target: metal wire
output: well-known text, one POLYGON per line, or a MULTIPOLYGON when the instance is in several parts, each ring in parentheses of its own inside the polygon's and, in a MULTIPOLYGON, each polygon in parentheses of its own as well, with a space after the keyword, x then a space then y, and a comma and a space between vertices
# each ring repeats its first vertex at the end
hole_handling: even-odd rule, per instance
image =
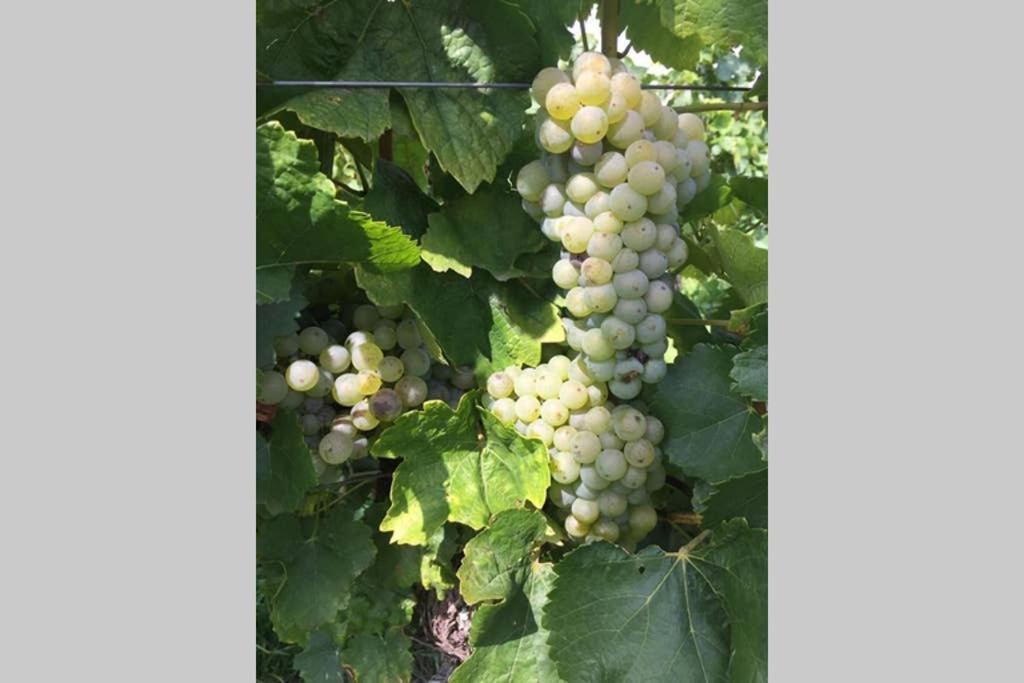
MULTIPOLYGON (((333 81, 311 80, 277 80, 257 82, 257 87, 297 87, 320 88, 369 89, 392 88, 439 89, 504 89, 525 90, 531 87, 531 83, 496 83, 450 82, 394 81, 349 81, 341 80, 333 81)), ((723 86, 660 84, 642 84, 641 89, 653 90, 729 91, 750 91, 750 86, 723 86)))

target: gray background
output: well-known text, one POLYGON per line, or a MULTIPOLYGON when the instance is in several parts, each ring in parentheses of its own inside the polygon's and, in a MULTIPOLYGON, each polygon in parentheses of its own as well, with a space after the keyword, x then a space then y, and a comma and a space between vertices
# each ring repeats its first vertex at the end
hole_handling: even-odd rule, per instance
MULTIPOLYGON (((4 71, 3 230, 4 469, 0 484, 5 675, 19 681, 251 681, 253 677, 253 224, 253 3, 49 3, 7 5, 0 15, 4 71)), ((818 3, 771 0, 771 675, 773 681, 1003 681, 1017 677, 1017 615, 1021 607, 1018 493, 1021 361, 1018 311, 1020 154, 1017 26, 1004 3, 818 3)))

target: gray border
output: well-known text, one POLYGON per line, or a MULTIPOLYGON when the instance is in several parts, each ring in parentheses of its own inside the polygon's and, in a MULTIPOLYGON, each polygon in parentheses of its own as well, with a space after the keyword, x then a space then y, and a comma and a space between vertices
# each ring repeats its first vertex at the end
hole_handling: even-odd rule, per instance
POLYGON ((162 4, 125 2, 21 3, 3 9, 4 56, 3 245, 5 396, 2 491, 5 678, 20 681, 254 681, 253 647, 254 545, 254 144, 255 9, 252 3, 175 2, 162 4))

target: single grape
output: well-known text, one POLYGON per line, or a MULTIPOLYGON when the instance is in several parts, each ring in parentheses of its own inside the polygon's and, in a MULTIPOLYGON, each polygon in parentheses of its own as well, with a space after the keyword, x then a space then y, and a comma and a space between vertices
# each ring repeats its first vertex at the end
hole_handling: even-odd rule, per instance
POLYGON ((633 343, 635 339, 635 333, 633 325, 613 316, 603 321, 601 327, 601 332, 603 336, 614 349, 619 350, 628 349, 633 343))
POLYGON ((688 178, 677 185, 677 207, 681 209, 694 198, 697 193, 696 183, 692 178, 688 178))
POLYGON ((551 477, 557 482, 563 484, 569 484, 577 480, 579 475, 580 467, 579 463, 575 461, 570 453, 564 452, 556 452, 551 454, 550 459, 551 477))
POLYGON ((601 451, 596 460, 594 466, 598 474, 609 482, 617 481, 626 473, 628 466, 623 453, 618 450, 609 449, 601 451))
POLYGON ((611 264, 606 260, 596 257, 589 257, 582 262, 581 269, 581 273, 590 284, 597 285, 605 284, 611 281, 613 273, 611 264))
POLYGON ((612 92, 607 100, 602 106, 608 119, 609 124, 616 123, 624 118, 629 109, 624 96, 620 93, 612 92))
POLYGON ((350 415, 354 426, 361 431, 370 431, 376 428, 379 424, 379 419, 371 412, 368 399, 364 399, 351 408, 350 415))
POLYGON ((624 154, 627 165, 631 169, 638 164, 645 161, 658 161, 658 150, 653 143, 643 139, 639 139, 630 144, 626 149, 624 154))
POLYGON ((584 143, 591 144, 600 142, 608 131, 609 125, 608 117, 604 110, 596 106, 584 106, 574 113, 571 120, 570 130, 576 139, 584 143))
POLYGON ((376 371, 361 371, 356 375, 359 385, 359 390, 364 396, 368 396, 376 392, 382 386, 382 381, 379 375, 376 371))
POLYGON ((585 538, 590 529, 590 527, 576 519, 573 515, 568 515, 565 520, 564 525, 566 532, 571 538, 580 539, 585 538))
POLYGON ((401 359, 393 356, 386 356, 378 366, 377 371, 383 381, 389 383, 397 382, 405 373, 405 367, 401 359))
POLYGON ((659 120, 661 116, 662 104, 656 95, 650 91, 644 91, 641 95, 641 101, 639 106, 639 110, 644 126, 648 128, 653 127, 659 120))
POLYGON ((567 217, 560 220, 559 226, 561 237, 561 241, 564 248, 571 253, 581 253, 587 249, 588 242, 593 234, 593 223, 588 219, 584 217, 567 217))
POLYGON ((640 254, 639 265, 639 269, 651 280, 661 276, 665 273, 669 263, 668 258, 662 253, 653 247, 640 254))
POLYGON ((589 488, 581 481, 578 480, 573 490, 574 495, 578 498, 581 498, 587 500, 597 500, 600 492, 589 488))
POLYGON ((660 280, 652 280, 649 284, 648 290, 644 296, 644 300, 647 310, 653 313, 658 314, 666 312, 671 306, 673 299, 673 292, 671 287, 666 283, 660 280))
POLYGON ((587 387, 580 383, 575 381, 569 380, 562 384, 559 390, 558 399, 568 410, 579 410, 586 406, 589 400, 589 395, 587 391, 587 387))
POLYGON ((395 384, 394 389, 398 395, 404 407, 409 408, 419 406, 426 398, 428 391, 427 383, 421 377, 409 375, 405 375, 395 384))
POLYGON ((318 447, 318 452, 321 458, 326 462, 333 465, 338 465, 343 463, 351 456, 353 448, 353 440, 350 436, 338 431, 331 431, 320 440, 318 447))
POLYGON ((658 121, 654 123, 652 129, 656 138, 660 141, 671 143, 678 131, 677 122, 679 117, 672 108, 664 105, 661 108, 658 121))
POLYGON ((653 507, 649 505, 638 505, 629 509, 629 524, 631 533, 637 537, 641 538, 651 531, 657 524, 657 514, 653 507))
POLYGON ((653 160, 658 162, 667 173, 671 172, 679 165, 679 150, 670 141, 662 140, 658 140, 652 144, 657 156, 653 160))
POLYGON ((599 434, 602 450, 621 450, 623 447, 625 442, 616 435, 612 429, 599 434))
POLYGON ((573 516, 583 523, 591 524, 597 520, 600 514, 598 504, 594 501, 577 498, 572 504, 571 508, 573 516))
POLYGON ((369 408, 374 417, 383 422, 390 422, 396 419, 401 415, 403 407, 401 399, 394 390, 386 388, 382 388, 373 395, 369 400, 369 408))
POLYGON ((622 238, 616 233, 606 232, 608 233, 592 233, 586 245, 585 250, 588 255, 605 261, 611 263, 622 248, 623 244, 622 238))
POLYGON ((560 231, 560 223, 561 217, 557 218, 545 217, 540 224, 542 234, 550 240, 554 242, 561 242, 560 231))
POLYGON ((325 397, 330 393, 333 386, 334 378, 332 374, 321 368, 318 368, 318 375, 317 383, 310 389, 306 392, 308 396, 319 398, 325 397))
POLYGON ((371 333, 357 330, 347 336, 344 342, 344 346, 351 352, 351 350, 360 345, 367 343, 375 343, 375 339, 371 333))
POLYGON ((649 283, 647 276, 640 270, 635 270, 624 273, 616 274, 613 278, 613 285, 619 299, 639 299, 646 293, 649 283))
POLYGON ((685 241, 681 238, 677 238, 672 247, 666 255, 668 266, 674 269, 684 264, 688 257, 688 247, 685 241))
POLYGON ((268 405, 275 405, 279 404, 288 396, 289 388, 288 384, 284 376, 275 371, 263 371, 262 380, 257 395, 258 400, 262 403, 268 405))
POLYGON ((677 126, 679 130, 683 131, 688 141, 703 141, 705 138, 705 131, 703 123, 699 117, 692 113, 683 113, 678 116, 677 126))
POLYGON ((615 347, 605 338, 600 329, 590 329, 584 335, 583 350, 590 358, 599 361, 610 359, 614 357, 615 351, 615 347))
POLYGON ((459 389, 466 391, 470 390, 476 387, 476 383, 475 372, 473 368, 469 366, 460 366, 454 371, 451 381, 452 384, 459 389))
POLYGON ((650 466, 654 461, 654 445, 644 437, 626 444, 623 451, 627 461, 631 466, 639 468, 645 468, 650 466))
POLYGON ((549 359, 547 363, 549 369, 557 375, 561 381, 565 381, 568 377, 569 370, 572 361, 565 355, 558 354, 549 359))
POLYGON ((361 390, 361 384, 358 375, 351 373, 347 373, 341 375, 335 379, 333 391, 334 400, 341 405, 350 407, 362 400, 365 394, 361 390))
POLYGON ((557 450, 564 451, 570 451, 573 439, 578 432, 575 428, 569 425, 564 425, 556 429, 553 435, 553 445, 557 450))
POLYGON ((585 356, 584 363, 588 371, 596 381, 606 382, 612 379, 614 375, 615 359, 611 358, 601 361, 585 356))
MULTIPOLYGON (((610 194, 601 190, 597 190, 586 202, 584 206, 584 214, 593 221, 599 216, 607 214, 614 216, 610 212, 610 194)), ((603 232, 597 228, 595 223, 595 232, 603 232)))
POLYGON ((615 522, 611 520, 602 518, 592 525, 589 533, 593 536, 613 543, 618 541, 621 533, 619 525, 615 522))
POLYGON ((539 204, 534 202, 531 202, 525 199, 521 199, 521 208, 534 220, 538 222, 542 221, 545 217, 545 215, 539 204))
POLYGON ((642 389, 642 381, 638 378, 630 380, 621 380, 616 378, 609 382, 609 391, 618 398, 625 400, 630 400, 637 397, 640 393, 642 389))
POLYGON ((645 216, 635 221, 626 223, 621 234, 622 239, 625 246, 639 253, 644 251, 653 247, 657 239, 657 225, 645 216))
POLYGON ((514 423, 516 419, 515 402, 510 396, 496 400, 489 410, 496 416, 499 421, 506 425, 510 425, 514 423))
POLYGON ((623 227, 623 222, 616 217, 610 210, 611 195, 607 194, 609 210, 604 211, 593 218, 594 227, 595 233, 603 233, 616 234, 620 233, 623 227))
POLYGON ((353 442, 353 453, 350 459, 355 460, 368 456, 369 446, 368 439, 365 437, 355 438, 353 442))
POLYGON ((353 313, 353 323, 357 329, 365 331, 372 331, 373 329, 380 320, 380 316, 375 306, 366 304, 357 307, 353 313))
POLYGON ((702 174, 695 179, 696 183, 696 188, 698 192, 699 192, 707 188, 710 183, 710 179, 711 175, 709 169, 705 169, 702 174))
POLYGON ((562 382, 558 373, 543 367, 537 369, 534 378, 534 387, 536 395, 541 399, 552 399, 558 396, 560 387, 562 382))
POLYGON ((655 243, 655 248, 663 252, 667 252, 672 246, 678 234, 676 227, 668 224, 657 224, 657 235, 655 243))
POLYGON ((537 131, 537 142, 544 150, 552 154, 560 154, 570 149, 574 141, 569 121, 561 121, 551 118, 545 118, 539 125, 537 131))
POLYGON ((647 202, 646 197, 636 191, 627 183, 620 183, 613 188, 610 194, 611 209, 614 215, 623 222, 638 221, 647 210, 647 202))
POLYGON ((285 358, 293 356, 297 354, 299 350, 299 338, 297 334, 292 334, 283 336, 276 337, 274 341, 274 348, 275 352, 279 358, 285 358))
POLYGON ((279 407, 283 409, 294 410, 298 408, 303 403, 304 397, 303 393, 289 389, 284 399, 279 402, 279 407))
POLYGON ((575 86, 567 82, 552 84, 545 97, 545 108, 548 114, 552 119, 564 121, 571 119, 580 108, 580 101, 575 86))
POLYGON ((541 406, 541 416, 544 421, 553 428, 558 427, 566 423, 569 418, 569 409, 556 399, 546 399, 541 406))
POLYGON ((578 431, 585 430, 585 423, 586 409, 579 409, 577 410, 570 411, 568 423, 569 425, 578 431))
POLYGON ((705 142, 698 140, 691 140, 687 145, 686 152, 692 164, 691 177, 696 178, 709 170, 709 150, 708 146, 705 142))
POLYGON ((301 392, 306 392, 315 387, 319 379, 319 368, 313 362, 306 360, 296 360, 291 363, 286 370, 285 375, 286 382, 291 389, 301 392))
POLYGON ((596 434, 606 431, 610 426, 611 417, 610 413, 606 407, 600 405, 591 408, 587 413, 585 417, 585 423, 586 429, 596 434))
POLYGON ((526 201, 537 202, 540 198, 542 193, 551 181, 544 163, 538 160, 530 162, 521 168, 516 177, 516 190, 526 201))
POLYGON ((495 372, 487 379, 487 390, 490 395, 497 399, 508 397, 512 394, 514 387, 514 381, 509 375, 503 372, 495 372))
POLYGON ((610 482, 602 477, 597 471, 593 465, 588 464, 580 467, 579 479, 590 491, 599 492, 610 487, 610 482))
POLYGON ((610 88, 613 93, 618 93, 622 95, 628 108, 633 109, 640 107, 642 97, 642 93, 640 81, 634 76, 625 72, 620 72, 611 76, 610 81, 610 88))
POLYGON ((540 208, 546 217, 555 218, 562 216, 567 199, 564 185, 556 183, 550 183, 544 190, 539 201, 540 208))
POLYGON ((646 428, 644 437, 648 442, 652 444, 652 451, 654 446, 658 445, 663 440, 665 433, 664 425, 659 419, 653 416, 647 416, 646 421, 646 428))
POLYGON ((384 356, 383 352, 375 343, 370 342, 354 347, 351 352, 351 362, 353 367, 360 371, 365 371, 376 370, 384 356))
POLYGON ((622 494, 613 490, 604 490, 598 496, 597 501, 600 513, 605 517, 614 518, 626 512, 628 504, 626 497, 622 494))
POLYGON ((593 463, 602 449, 600 439, 594 432, 583 430, 579 430, 573 438, 569 450, 576 461, 582 464, 586 464, 593 463))
POLYGON ((644 366, 644 371, 641 377, 641 381, 648 384, 655 384, 663 380, 667 373, 667 365, 663 359, 652 358, 647 360, 644 366))
POLYGON ((322 398, 308 397, 304 399, 302 406, 303 411, 307 413, 315 413, 321 409, 324 405, 324 401, 322 398))
POLYGON ((625 182, 628 176, 629 167, 623 154, 618 152, 610 151, 602 154, 594 166, 594 174, 597 181, 603 186, 609 188, 613 188, 625 182))
POLYGON ((565 187, 565 193, 572 201, 583 204, 588 200, 600 189, 595 177, 593 173, 578 173, 570 177, 565 187))
POLYGON ((648 196, 657 193, 665 183, 665 171, 656 161, 642 161, 631 168, 627 176, 627 181, 630 188, 643 195, 648 196))
POLYGON ((536 372, 533 368, 525 368, 514 380, 514 391, 519 397, 536 395, 536 384, 535 380, 536 372))
POLYGON ((527 438, 534 438, 539 440, 549 447, 553 445, 554 428, 548 423, 543 420, 536 420, 528 425, 526 432, 527 438))
POLYGON ((402 353, 400 357, 404 367, 406 375, 413 375, 419 377, 425 377, 430 371, 430 367, 431 363, 430 358, 426 351, 421 348, 409 348, 402 353))
POLYGON ((419 327, 415 319, 408 318, 399 322, 396 327, 396 336, 398 345, 403 349, 413 349, 423 345, 422 335, 420 334, 419 327))
POLYGON ((554 67, 547 67, 540 70, 533 80, 530 91, 532 99, 540 105, 544 105, 549 90, 555 85, 562 83, 568 83, 570 79, 567 74, 554 67))
POLYGON ((394 320, 384 319, 379 322, 374 328, 372 332, 375 342, 379 348, 384 351, 389 351, 395 348, 397 344, 397 325, 394 320))
POLYGON ((634 441, 643 437, 646 430, 646 419, 644 415, 634 408, 627 407, 617 415, 613 416, 612 424, 614 432, 617 436, 625 441, 634 441))
POLYGON ((664 337, 666 333, 666 324, 663 316, 659 314, 650 314, 636 326, 636 340, 642 344, 654 343, 659 339, 664 337))
POLYGON ((548 498, 555 507, 562 509, 568 509, 577 498, 574 493, 567 488, 561 485, 555 484, 550 487, 548 493, 548 498))
POLYGON ((672 215, 677 207, 677 194, 676 185, 670 182, 665 182, 656 193, 648 197, 648 210, 651 214, 660 215, 672 215))
POLYGON ((667 352, 668 344, 667 338, 663 338, 653 343, 641 345, 641 351, 650 358, 663 358, 666 352, 667 352))
POLYGON ((563 216, 579 217, 584 218, 588 218, 585 209, 585 205, 569 200, 568 199, 563 207, 563 216))
POLYGON ((521 396, 517 399, 515 408, 517 417, 521 420, 528 423, 537 420, 540 416, 541 404, 535 396, 527 395, 521 396))
POLYGON ((625 149, 633 142, 639 139, 643 136, 644 126, 643 120, 640 114, 636 111, 630 109, 620 121, 609 125, 606 140, 614 147, 620 149, 625 149))
POLYGON ((580 54, 576 59, 573 66, 572 76, 574 81, 578 81, 584 72, 590 71, 602 74, 607 77, 612 76, 611 64, 608 58, 600 52, 592 51, 588 51, 580 54))
POLYGON ((330 342, 328 335, 322 328, 313 326, 303 329, 299 334, 299 347, 302 353, 312 356, 317 356, 330 342))

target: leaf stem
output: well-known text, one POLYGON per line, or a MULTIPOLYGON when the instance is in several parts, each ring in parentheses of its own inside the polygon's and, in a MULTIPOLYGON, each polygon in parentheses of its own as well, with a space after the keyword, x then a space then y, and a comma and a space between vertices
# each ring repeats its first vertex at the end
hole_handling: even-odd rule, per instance
POLYGON ((744 111, 767 110, 768 106, 767 100, 763 102, 713 103, 705 103, 685 106, 675 107, 675 111, 679 113, 694 112, 719 111, 744 111))
POLYGON ((688 554, 707 538, 711 531, 707 529, 700 533, 683 547, 679 552, 680 555, 688 554))
POLYGON ((670 324, 696 326, 721 326, 726 327, 730 324, 730 320, 708 319, 669 318, 665 318, 665 322, 670 324))
POLYGON ((695 512, 678 512, 669 514, 665 517, 671 522, 693 526, 698 526, 701 524, 702 518, 700 514, 695 512))

